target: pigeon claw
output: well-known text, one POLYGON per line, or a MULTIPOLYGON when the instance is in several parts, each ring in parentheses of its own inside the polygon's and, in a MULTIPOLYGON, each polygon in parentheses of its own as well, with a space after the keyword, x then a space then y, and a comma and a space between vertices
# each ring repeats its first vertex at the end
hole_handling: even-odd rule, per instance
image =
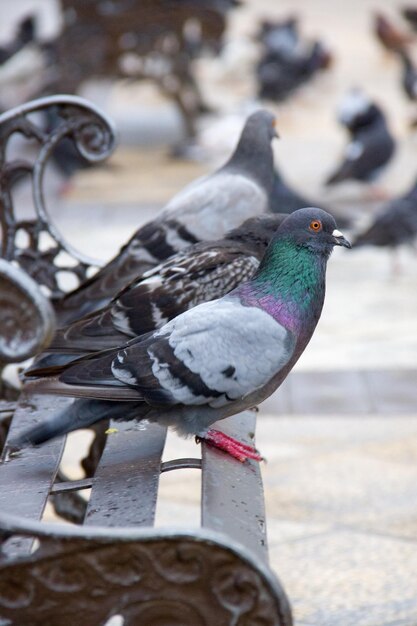
POLYGON ((263 458, 256 449, 252 446, 245 444, 222 432, 214 429, 211 429, 206 432, 204 436, 199 436, 197 441, 203 441, 209 445, 225 452, 242 463, 248 459, 252 459, 259 462, 263 460, 263 458))

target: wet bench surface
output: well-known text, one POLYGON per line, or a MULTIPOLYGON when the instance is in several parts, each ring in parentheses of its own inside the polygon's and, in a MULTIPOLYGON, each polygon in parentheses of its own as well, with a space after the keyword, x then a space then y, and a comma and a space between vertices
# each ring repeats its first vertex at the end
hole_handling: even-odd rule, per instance
MULTIPOLYGON (((90 624, 104 624, 118 605, 126 623, 143 624, 143 613, 151 600, 158 604, 154 620, 161 619, 160 608, 165 606, 166 620, 154 622, 169 625, 177 611, 181 617, 181 624, 213 624, 217 623, 234 624, 239 611, 254 623, 265 614, 266 624, 292 624, 290 610, 284 593, 268 566, 268 558, 263 490, 259 464, 251 461, 242 464, 210 446, 202 444, 202 458, 176 459, 161 463, 167 429, 156 425, 117 422, 109 425, 118 431, 109 436, 93 476, 84 480, 56 482, 64 445, 63 438, 40 447, 9 454, 6 445, 0 470, 0 526, 4 538, 0 563, 0 623, 25 624, 40 624, 51 618, 54 624, 67 624, 83 612, 88 598, 90 624), (176 533, 175 528, 162 531, 153 527, 160 473, 166 471, 180 471, 184 467, 193 467, 202 471, 201 528, 176 533), (48 498, 53 493, 73 492, 87 487, 92 487, 83 526, 68 526, 61 537, 62 528, 45 523, 33 523, 41 518, 48 498), (153 575, 153 563, 167 550, 172 552, 168 563, 159 564, 165 573, 151 593, 141 578, 153 575), (105 604, 100 599, 109 562, 113 567, 105 604), (204 615, 199 623, 193 604, 199 605, 204 615), (99 560, 94 575, 88 554, 99 560), (172 588, 176 588, 176 607, 171 604, 172 588), (34 537, 41 545, 32 555, 34 537), (74 583, 74 576, 89 583, 84 585, 74 583), (221 580, 217 580, 219 567, 224 569, 221 580), (184 593, 187 598, 187 611, 181 598, 184 593), (24 587, 17 593, 16 580, 24 587), (138 536, 135 529, 144 533, 138 536)), ((73 400, 48 396, 27 396, 23 394, 17 406, 8 434, 12 438, 23 428, 42 419, 73 400)), ((249 411, 223 421, 220 427, 227 433, 253 445, 256 414, 249 411)), ((149 609, 146 624, 153 624, 153 610, 149 609)))

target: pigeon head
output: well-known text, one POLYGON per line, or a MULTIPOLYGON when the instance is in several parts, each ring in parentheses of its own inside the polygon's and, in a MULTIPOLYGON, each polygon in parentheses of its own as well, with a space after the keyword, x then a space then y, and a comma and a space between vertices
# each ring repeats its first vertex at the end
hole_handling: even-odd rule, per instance
POLYGON ((338 230, 334 219, 329 213, 317 208, 304 208, 293 212, 283 221, 270 243, 255 275, 248 283, 240 285, 235 292, 244 304, 262 308, 282 325, 298 336, 309 337, 320 316, 324 300, 326 267, 328 258, 335 245, 350 247, 349 243, 338 230))
POLYGON ((258 39, 263 43, 265 50, 284 59, 293 58, 299 42, 299 21, 297 16, 292 15, 280 22, 264 21, 261 25, 261 31, 258 39))
POLYGON ((356 118, 364 115, 372 104, 369 98, 358 88, 353 88, 344 96, 338 108, 337 114, 339 122, 345 126, 349 127, 356 118))
POLYGON ((248 137, 252 140, 261 133, 263 137, 267 137, 269 142, 278 136, 276 130, 276 116, 269 111, 264 109, 260 109, 249 116, 242 131, 241 138, 248 137))
POLYGON ((275 236, 272 241, 272 245, 279 243, 283 240, 287 240, 294 244, 297 248, 305 248, 318 254, 322 254, 328 258, 335 245, 342 246, 349 248, 351 247, 348 241, 337 228, 336 222, 332 215, 321 209, 311 207, 300 209, 295 211, 286 218, 279 227, 275 236))
POLYGON ((374 128, 386 125, 385 116, 382 110, 376 103, 371 100, 361 91, 357 89, 353 89, 345 96, 338 110, 338 120, 353 136, 362 130, 367 129, 374 128))
POLYGON ((275 128, 276 120, 275 116, 268 111, 263 109, 255 112, 247 119, 240 136, 239 141, 235 150, 231 157, 223 168, 236 173, 242 173, 253 178, 256 182, 262 186, 267 194, 271 192, 273 181, 273 153, 271 143, 274 138, 278 136, 275 128))
POLYGON ((312 47, 310 56, 309 60, 307 64, 310 71, 323 70, 330 68, 333 62, 333 57, 329 49, 325 45, 322 41, 315 41, 312 47))

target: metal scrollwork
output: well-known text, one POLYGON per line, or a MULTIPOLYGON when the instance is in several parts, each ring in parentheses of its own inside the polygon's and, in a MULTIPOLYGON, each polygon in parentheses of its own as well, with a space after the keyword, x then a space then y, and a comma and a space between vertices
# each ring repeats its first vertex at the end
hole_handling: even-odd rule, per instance
POLYGON ((101 262, 83 254, 68 243, 51 220, 47 210, 44 195, 44 177, 46 165, 50 157, 63 138, 71 139, 81 155, 90 163, 97 163, 107 158, 115 147, 115 136, 112 124, 98 109, 82 98, 66 95, 60 95, 36 100, 16 108, 0 116, 0 223, 2 232, 0 254, 4 259, 16 262, 38 282, 47 288, 51 298, 58 298, 63 295, 63 290, 57 279, 60 272, 70 272, 80 283, 85 279, 90 268, 102 266, 101 262), (36 215, 35 220, 18 220, 14 208, 12 191, 15 184, 21 177, 31 175, 32 183, 33 202, 36 215), (7 150, 10 139, 17 133, 39 146, 34 161, 20 158, 8 161, 7 150), (42 118, 32 115, 53 111, 55 123, 53 130, 46 130, 42 125, 42 118), (71 263, 56 265, 57 257, 63 251, 73 259, 71 263), (40 247, 41 238, 45 233, 53 239, 53 244, 45 250, 40 247), (28 242, 23 246, 19 245, 17 235, 23 231, 28 242))
POLYGON ((154 567, 165 580, 185 583, 190 583, 195 581, 204 576, 205 568, 205 561, 202 557, 202 553, 198 546, 190 544, 185 544, 180 546, 174 545, 169 549, 164 548, 157 556, 154 562, 154 567))
POLYGON ((32 356, 47 346, 54 332, 55 320, 54 312, 48 300, 41 292, 37 284, 23 271, 4 260, 0 258, 0 367, 8 363, 20 362, 32 356))
POLYGON ((21 521, 14 527, 4 523, 5 515, 0 520, 0 534, 2 529, 6 539, 14 534, 31 536, 39 540, 37 552, 11 560, 0 557, 0 619, 11 620, 12 624, 37 626, 48 624, 59 626, 75 623, 103 626, 112 615, 122 615, 125 626, 218 626, 292 626, 291 612, 285 594, 271 571, 242 547, 231 543, 222 536, 204 529, 191 535, 185 531, 81 528, 58 527, 42 523, 21 521), (25 587, 15 585, 18 580, 25 580, 25 587))

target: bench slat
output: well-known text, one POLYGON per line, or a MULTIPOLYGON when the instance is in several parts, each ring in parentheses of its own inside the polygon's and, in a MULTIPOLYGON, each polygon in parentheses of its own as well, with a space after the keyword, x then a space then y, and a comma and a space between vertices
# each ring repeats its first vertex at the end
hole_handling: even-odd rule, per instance
MULTIPOLYGON (((65 438, 60 438, 44 445, 38 449, 28 448, 16 453, 8 461, 7 450, 7 441, 0 467, 0 510, 6 513, 37 520, 41 518, 53 483, 58 470, 65 443, 65 438)), ((69 405, 74 400, 55 396, 39 395, 30 397, 23 393, 16 410, 9 430, 8 439, 12 439, 29 426, 33 425, 69 405)), ((9 546, 7 552, 11 554, 21 553, 28 550, 31 542, 26 539, 9 546)))
POLYGON ((88 505, 85 522, 86 525, 120 526, 152 526, 154 521, 162 453, 165 445, 166 429, 156 424, 144 424, 132 422, 113 422, 110 427, 118 431, 109 435, 101 459, 94 476, 91 496, 88 505))
MULTIPOLYGON (((266 523, 263 492, 263 487, 259 463, 252 461, 239 462, 221 451, 203 443, 202 458, 203 467, 202 478, 202 525, 213 530, 227 534, 235 540, 240 542, 257 555, 266 561, 268 557, 267 552, 266 523), (223 480, 223 476, 227 476, 227 480, 223 480)), ((255 432, 256 416, 253 411, 246 411, 240 414, 218 422, 212 426, 245 443, 253 445, 253 436, 255 432)))

